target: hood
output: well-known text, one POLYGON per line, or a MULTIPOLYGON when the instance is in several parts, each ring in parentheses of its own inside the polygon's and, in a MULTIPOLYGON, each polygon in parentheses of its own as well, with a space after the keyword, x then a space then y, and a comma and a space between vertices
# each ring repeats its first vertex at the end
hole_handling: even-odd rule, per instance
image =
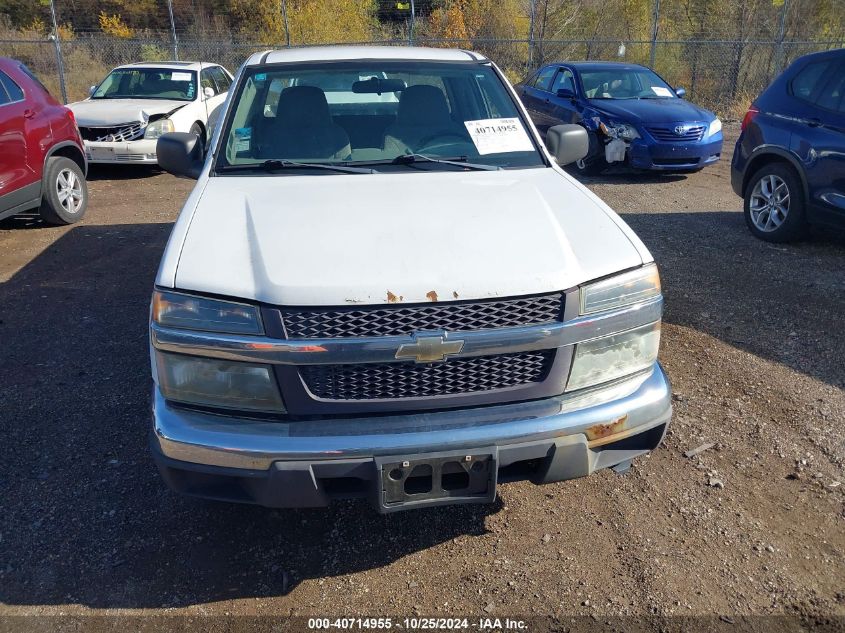
POLYGON ((88 99, 67 105, 73 112, 79 126, 84 127, 108 126, 139 121, 146 122, 152 115, 163 114, 168 114, 188 104, 190 102, 176 100, 152 99, 88 99))
POLYGON ((646 124, 688 122, 694 121, 709 122, 715 118, 714 114, 683 99, 677 98, 658 99, 590 100, 590 105, 593 109, 625 122, 646 124))
POLYGON ((166 252, 163 269, 176 257, 175 288, 260 301, 276 305, 330 305, 408 303, 517 296, 557 291, 643 263, 641 252, 623 229, 621 220, 572 180, 550 168, 492 172, 454 172, 270 177, 238 176, 209 178, 188 227, 179 253, 166 252))

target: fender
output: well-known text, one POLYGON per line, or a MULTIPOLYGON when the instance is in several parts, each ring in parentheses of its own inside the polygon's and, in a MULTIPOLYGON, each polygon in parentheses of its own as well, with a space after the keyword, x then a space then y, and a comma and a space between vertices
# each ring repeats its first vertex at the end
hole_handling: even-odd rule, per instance
POLYGON ((42 181, 43 179, 43 175, 46 171, 46 165, 47 161, 51 156, 55 155, 57 151, 66 147, 71 147, 81 156, 83 168, 83 173, 87 178, 87 173, 88 165, 85 153, 74 141, 66 140, 55 144, 48 151, 45 155, 42 167, 42 181))
POLYGON ((581 119, 580 123, 589 131, 598 132, 599 124, 596 120, 604 117, 606 120, 610 118, 609 115, 598 109, 590 106, 584 106, 579 113, 581 119))
MULTIPOLYGON (((748 157, 746 165, 750 165, 762 156, 776 156, 786 160, 796 171, 802 186, 805 201, 809 201, 809 190, 803 165, 800 159, 795 153, 776 145, 764 144, 755 148, 748 157)), ((744 176, 743 174, 742 189, 743 195, 754 170, 750 169, 746 166, 744 176)))

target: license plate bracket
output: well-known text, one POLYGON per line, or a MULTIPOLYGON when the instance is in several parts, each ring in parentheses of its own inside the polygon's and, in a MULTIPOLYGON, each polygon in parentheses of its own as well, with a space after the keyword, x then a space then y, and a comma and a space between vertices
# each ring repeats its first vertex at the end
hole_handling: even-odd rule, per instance
POLYGON ((398 456, 377 457, 375 461, 378 472, 378 505, 381 512, 390 512, 414 508, 463 503, 491 503, 495 501, 497 478, 497 447, 478 449, 398 456))
POLYGON ((114 152, 113 148, 108 147, 96 146, 87 146, 92 160, 114 160, 114 152))

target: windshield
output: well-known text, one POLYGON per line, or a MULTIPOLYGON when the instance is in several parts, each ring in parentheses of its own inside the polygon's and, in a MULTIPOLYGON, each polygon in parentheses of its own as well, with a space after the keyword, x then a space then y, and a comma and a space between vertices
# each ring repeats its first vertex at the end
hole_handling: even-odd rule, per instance
POLYGON ((613 68, 615 69, 580 71, 580 77, 583 90, 587 98, 594 99, 623 99, 646 98, 652 99, 677 98, 673 89, 656 74, 652 71, 644 68, 626 69, 613 68))
POLYGON ((93 99, 123 98, 142 99, 162 99, 188 101, 194 100, 196 93, 196 75, 194 71, 167 69, 134 68, 130 69, 118 69, 111 72, 92 94, 93 99))
MULTIPOLYGON (((361 165, 377 166, 377 170, 462 170, 462 165, 428 160, 441 159, 506 168, 545 165, 506 87, 490 64, 451 62, 368 61, 364 62, 289 64, 252 68, 240 83, 222 137, 223 144, 216 170, 243 173, 245 165, 268 165, 268 161, 350 166, 361 165)), ((342 173, 324 170, 318 173, 342 173)))

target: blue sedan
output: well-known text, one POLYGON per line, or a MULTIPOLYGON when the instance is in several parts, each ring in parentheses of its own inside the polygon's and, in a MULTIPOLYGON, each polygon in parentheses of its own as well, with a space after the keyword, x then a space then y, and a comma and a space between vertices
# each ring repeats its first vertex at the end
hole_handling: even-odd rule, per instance
POLYGON ((527 80, 515 88, 542 136, 553 125, 565 123, 579 123, 587 129, 590 137, 590 154, 575 165, 583 174, 596 174, 611 164, 624 164, 637 169, 694 172, 719 160, 723 142, 721 122, 715 114, 684 100, 684 88, 674 89, 650 69, 640 65, 610 62, 562 62, 545 65, 527 80))

